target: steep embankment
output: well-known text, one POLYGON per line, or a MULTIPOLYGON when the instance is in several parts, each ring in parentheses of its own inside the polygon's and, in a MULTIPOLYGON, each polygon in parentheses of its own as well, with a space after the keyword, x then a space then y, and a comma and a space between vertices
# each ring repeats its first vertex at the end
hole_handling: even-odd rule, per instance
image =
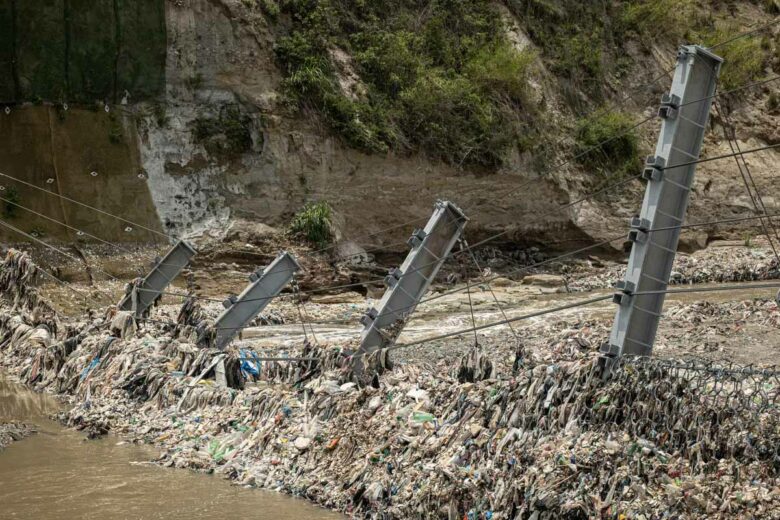
MULTIPOLYGON (((567 0, 406 4, 392 8, 383 1, 361 6, 332 1, 250 0, 148 0, 142 5, 106 0, 90 10, 71 0, 60 0, 55 7, 5 0, 0 22, 9 29, 0 43, 0 62, 8 73, 0 90, 8 101, 69 101, 69 110, 49 109, 54 127, 33 128, 28 135, 18 135, 20 124, 0 124, 0 137, 17 142, 15 155, 0 162, 35 184, 74 171, 58 185, 78 186, 78 198, 115 211, 127 211, 132 196, 132 218, 178 232, 221 227, 237 217, 281 225, 308 200, 326 200, 332 205, 347 238, 428 215, 435 198, 450 198, 469 210, 471 240, 494 230, 513 229, 508 241, 593 241, 615 233, 639 209, 642 186, 637 184, 559 214, 554 208, 637 169, 640 157, 652 150, 657 124, 646 124, 599 153, 558 165, 594 143, 617 135, 652 111, 670 79, 651 80, 673 63, 675 48, 680 41, 715 43, 777 12, 774 3, 728 5, 617 0, 598 6, 567 0), (92 171, 90 154, 107 158, 117 196, 95 198, 73 179, 92 171), (97 102, 124 103, 121 117, 88 111, 97 102), (55 154, 32 144, 52 141, 57 125, 65 125, 55 154), (32 20, 34 9, 46 12, 45 18, 32 20), (603 117, 586 118, 596 109, 603 117)), ((716 161, 699 167, 690 213, 692 221, 743 215, 752 210, 734 162, 716 161)), ((778 141, 777 89, 770 84, 722 100, 735 123, 744 149, 778 141)), ((723 87, 727 89, 777 73, 778 45, 775 27, 720 50, 727 59, 723 87)), ((777 153, 769 152, 748 159, 771 212, 775 207, 777 153)), ((729 152, 718 115, 707 137, 705 155, 729 152)), ((19 227, 65 237, 57 225, 24 219, 19 227)), ((12 118, 35 121, 41 108, 13 105, 12 118)), ((725 232, 710 228, 684 237, 690 247, 725 232)), ((408 232, 404 229, 372 239, 370 245, 393 246, 408 232)), ((139 239, 114 223, 110 239, 139 239)), ((34 193, 20 192, 22 203, 36 204, 34 193)), ((71 225, 87 225, 86 219, 72 217, 71 225)))

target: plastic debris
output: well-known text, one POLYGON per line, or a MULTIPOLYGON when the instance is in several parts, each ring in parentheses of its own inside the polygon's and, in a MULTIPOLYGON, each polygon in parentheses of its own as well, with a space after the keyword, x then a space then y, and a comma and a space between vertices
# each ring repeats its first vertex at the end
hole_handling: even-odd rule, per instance
MULTIPOLYGON (((112 430, 133 441, 153 443, 162 449, 159 465, 216 472, 239 483, 291 493, 360 518, 544 519, 565 518, 777 518, 780 514, 780 413, 780 375, 774 371, 731 365, 651 359, 623 359, 604 380, 596 352, 605 327, 559 324, 549 331, 547 349, 541 354, 526 346, 503 344, 501 353, 472 347, 456 368, 450 358, 439 363, 392 364, 387 351, 375 353, 376 375, 367 386, 354 380, 348 351, 337 346, 304 344, 288 353, 305 361, 244 363, 255 358, 245 347, 219 351, 208 346, 209 319, 192 299, 183 304, 176 325, 146 324, 125 335, 112 334, 113 315, 60 326, 59 319, 28 283, 36 270, 19 252, 7 256, 0 279, 4 303, 0 309, 0 361, 26 384, 73 397, 76 406, 63 418, 92 437, 112 430), (216 384, 216 366, 224 362, 225 388, 216 384)), ((780 327, 775 302, 757 302, 746 308, 724 307, 725 311, 780 327)))

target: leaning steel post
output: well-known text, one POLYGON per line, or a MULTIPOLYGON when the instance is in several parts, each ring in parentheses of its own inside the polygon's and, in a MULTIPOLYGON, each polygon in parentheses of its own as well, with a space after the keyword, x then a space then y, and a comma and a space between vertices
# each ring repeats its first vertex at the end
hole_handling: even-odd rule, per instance
POLYGON ((424 229, 416 230, 408 242, 411 249, 401 266, 390 271, 385 280, 386 290, 378 306, 369 310, 361 320, 364 327, 361 336, 361 345, 355 356, 353 365, 356 373, 363 372, 361 356, 392 345, 402 330, 408 316, 412 314, 461 235, 468 219, 456 205, 447 201, 437 201, 432 215, 424 229))
POLYGON ((695 164, 689 164, 699 159, 722 59, 701 46, 682 46, 678 52, 676 67, 670 93, 663 95, 659 112, 662 124, 655 155, 648 158, 642 176, 648 181, 640 216, 632 219, 629 240, 633 243, 624 280, 618 283, 614 299, 618 307, 608 343, 601 349, 606 359, 627 355, 647 356, 651 354, 661 314, 680 234, 679 226, 683 224, 694 178, 695 164))
POLYGON ((119 309, 125 311, 132 311, 137 318, 141 318, 161 294, 189 263, 192 258, 196 254, 196 250, 187 241, 179 240, 162 259, 158 259, 150 272, 138 285, 129 287, 129 291, 118 304, 119 309))
POLYGON ((238 297, 230 297, 222 303, 226 310, 217 319, 214 326, 216 333, 215 346, 223 350, 240 331, 270 303, 292 279, 295 273, 300 270, 300 266, 294 256, 287 252, 281 252, 272 263, 250 275, 250 283, 238 297))

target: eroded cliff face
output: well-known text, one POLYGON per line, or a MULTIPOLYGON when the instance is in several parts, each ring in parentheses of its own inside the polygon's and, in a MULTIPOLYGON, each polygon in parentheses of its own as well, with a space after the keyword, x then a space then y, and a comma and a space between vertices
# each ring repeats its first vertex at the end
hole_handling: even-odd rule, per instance
MULTIPOLYGON (((555 209, 599 187, 601 180, 580 160, 540 171, 531 153, 511 155, 499 170, 492 172, 430 160, 421 154, 363 153, 348 147, 322 124, 316 113, 294 114, 283 105, 278 94, 282 76, 274 57, 274 46, 283 28, 253 3, 239 0, 179 0, 163 4, 167 39, 164 91, 141 99, 128 90, 123 109, 121 143, 100 139, 59 143, 68 158, 77 162, 96 149, 126 150, 124 154, 110 153, 113 168, 144 182, 147 188, 129 192, 120 184, 123 197, 80 195, 100 207, 120 209, 132 192, 134 217, 176 234, 221 233, 237 220, 246 219, 282 227, 307 200, 325 200, 333 206, 341 237, 353 238, 417 218, 424 223, 436 199, 449 199, 463 207, 470 218, 469 233, 472 242, 495 231, 508 230, 505 243, 540 243, 559 249, 600 240, 625 230, 627 220, 640 209, 643 186, 637 183, 561 212, 555 209)), ((734 162, 716 161, 699 166, 690 209, 690 222, 744 214, 752 209, 734 162)), ((738 126, 738 137, 744 149, 780 141, 777 108, 767 109, 767 98, 777 88, 771 84, 728 100, 728 111, 738 126)), ((548 128, 561 130, 546 151, 545 163, 553 167, 572 155, 572 114, 541 59, 531 82, 534 102, 544 105, 548 128)), ((651 50, 629 49, 630 70, 622 81, 610 86, 612 104, 674 62, 674 45, 668 44, 651 50)), ((779 154, 770 151, 747 158, 770 212, 779 209, 773 195, 778 187, 779 154)), ((670 79, 663 79, 623 106, 641 117, 650 115, 670 79)), ((408 229, 404 228, 359 241, 366 246, 402 250, 408 229)), ((722 137, 721 117, 716 116, 706 141, 705 154, 714 155, 731 151, 722 137)), ((684 234, 686 247, 702 247, 709 237, 742 233, 734 228, 724 231, 713 229, 684 234)), ((503 8, 513 44, 524 48, 533 44, 509 11, 503 8)), ((733 17, 744 25, 764 17, 758 6, 739 5, 733 17)), ((654 147, 657 124, 643 126, 640 137, 644 151, 654 147)), ((75 134, 98 134, 87 113, 75 134)), ((356 81, 349 71, 349 57, 342 57, 345 82, 356 81)), ((17 131, 13 125, 0 125, 1 137, 17 131)), ((45 109, 14 106, 15 114, 45 109)), ((46 230, 57 237, 63 231, 49 225, 46 230)), ((120 229, 111 238, 130 238, 120 229)), ((27 138, 33 141, 41 137, 33 132, 27 138)))
MULTIPOLYGON (((273 58, 274 37, 261 11, 248 9, 240 2, 193 1, 166 4, 169 38, 165 114, 160 125, 153 115, 144 116, 140 132, 141 154, 155 203, 165 226, 180 233, 224 226, 234 216, 282 226, 308 199, 327 200, 337 213, 343 235, 348 238, 410 220, 427 218, 437 198, 452 199, 475 215, 476 227, 498 230, 568 199, 568 195, 554 182, 543 180, 524 186, 531 178, 521 156, 515 159, 516 166, 493 175, 471 173, 418 156, 401 157, 390 154, 366 154, 348 148, 321 126, 313 113, 308 117, 292 117, 280 107, 277 91, 281 77, 273 58), (242 150, 216 150, 197 136, 197 129, 201 120, 218 121, 230 110, 233 118, 245 118, 252 142, 242 150)), ((563 214, 537 224, 545 229, 567 228, 569 221, 563 214)), ((371 245, 396 244, 408 230, 378 237, 371 245)))

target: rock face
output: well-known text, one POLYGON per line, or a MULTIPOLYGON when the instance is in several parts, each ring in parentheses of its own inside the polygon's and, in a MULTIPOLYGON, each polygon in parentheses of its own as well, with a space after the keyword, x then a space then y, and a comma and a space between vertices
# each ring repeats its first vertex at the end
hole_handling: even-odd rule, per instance
MULTIPOLYGON (((516 196, 501 200, 487 195, 495 188, 496 178, 467 172, 417 156, 369 155, 345 147, 315 121, 289 116, 277 100, 277 89, 282 79, 272 56, 274 38, 262 13, 247 10, 240 2, 194 0, 182 5, 167 3, 166 10, 169 38, 165 119, 161 126, 151 114, 142 121, 139 140, 143 169, 148 173, 150 190, 164 227, 178 231, 195 230, 223 224, 232 217, 249 218, 275 225, 283 224, 306 200, 327 200, 344 222, 345 238, 366 234, 396 223, 419 219, 421 225, 431 213, 433 203, 439 198, 452 199, 478 217, 476 222, 502 226, 512 225, 519 217, 549 210, 550 204, 564 202, 568 195, 551 180, 535 182, 516 196), (234 154, 215 154, 192 132, 200 119, 215 119, 228 107, 234 108, 248 124, 252 144, 234 154)), ((529 181, 528 169, 519 162, 501 176, 502 190, 511 191, 529 181)), ((394 234, 378 237, 374 247, 396 242, 409 231, 403 228, 394 234)), ((545 220, 544 228, 565 229, 569 217, 562 215, 545 220)))
MULTIPOLYGON (((146 37, 149 50, 141 53, 134 69, 125 47, 118 64, 109 65, 120 80, 100 90, 77 89, 63 123, 56 108, 13 107, 13 128, 0 122, 0 139, 15 137, 11 152, 0 152, 0 166, 10 166, 23 179, 42 186, 52 177, 63 193, 116 213, 133 203, 128 218, 151 228, 182 234, 224 228, 234 219, 244 219, 281 227, 308 200, 327 200, 335 209, 343 239, 353 239, 365 248, 389 247, 408 237, 406 226, 367 240, 363 235, 417 219, 417 226, 425 222, 436 199, 453 199, 472 220, 468 228, 470 242, 505 230, 504 244, 592 243, 625 231, 628 219, 639 210, 643 187, 638 183, 561 212, 559 207, 581 197, 600 182, 587 167, 572 161, 539 176, 530 156, 516 155, 498 172, 469 170, 427 159, 421 155, 365 154, 345 146, 311 114, 292 115, 279 97, 282 77, 272 51, 281 28, 252 2, 237 0, 144 0, 149 14, 134 18, 120 12, 130 50, 146 37), (40 110, 49 110, 50 125, 31 126, 27 134, 13 136, 23 122, 40 118, 40 110), (93 113, 95 101, 120 103, 115 116, 93 113), (89 175, 99 163, 101 186, 71 180, 89 175), (164 72, 160 70, 160 32, 166 36, 164 72), (35 168, 23 160, 28 154, 37 158, 35 168), (147 80, 141 81, 124 71, 129 68, 147 80), (79 121, 80 129, 60 130, 79 121)), ((746 214, 752 208, 733 163, 718 160, 699 167, 690 206, 691 221, 746 214)), ((743 149, 777 140, 778 111, 764 110, 766 94, 759 90, 747 94, 731 108, 743 149)), ((564 137, 573 120, 564 109, 563 95, 544 83, 551 73, 541 65, 532 85, 558 138, 545 159, 550 166, 562 165, 569 156, 570 140, 564 137)), ((97 235, 114 240, 150 240, 146 235, 125 231, 125 226, 81 208, 68 222, 79 227, 92 217, 97 235), (110 225, 114 227, 108 238, 99 233, 110 225)), ((778 154, 770 151, 750 158, 752 174, 767 196, 777 189, 778 154)), ((703 150, 708 156, 728 152, 717 117, 703 150)), ((24 231, 39 230, 53 237, 75 239, 54 223, 31 221, 24 231)), ((685 245, 692 250, 706 243, 709 236, 724 233, 716 228, 703 230, 685 245)), ((522 49, 533 44, 519 27, 512 25, 509 39, 522 49)), ((637 51, 629 56, 635 70, 648 69, 649 57, 637 51)), ((645 126, 640 140, 648 151, 654 142, 656 129, 645 126)), ((740 7, 743 21, 760 17, 756 7, 740 7)), ((769 213, 777 209, 774 197, 764 198, 769 213)), ((655 50, 659 56, 674 56, 674 47, 655 50)), ((638 114, 649 109, 643 104, 625 108, 638 114)), ((349 57, 333 51, 339 62, 349 63, 349 57)), ((100 1, 101 8, 112 14, 110 2, 100 1)), ((22 193, 22 203, 34 199, 33 193, 22 193)), ((72 63, 81 67, 84 57, 79 53, 72 63)), ((0 90, 14 94, 13 81, 0 90)), ((44 99, 56 103, 62 101, 50 93, 44 99)), ((77 212, 65 202, 62 212, 77 212)), ((35 92, 21 89, 27 100, 35 92)), ((103 70, 98 59, 90 65, 103 70)))

